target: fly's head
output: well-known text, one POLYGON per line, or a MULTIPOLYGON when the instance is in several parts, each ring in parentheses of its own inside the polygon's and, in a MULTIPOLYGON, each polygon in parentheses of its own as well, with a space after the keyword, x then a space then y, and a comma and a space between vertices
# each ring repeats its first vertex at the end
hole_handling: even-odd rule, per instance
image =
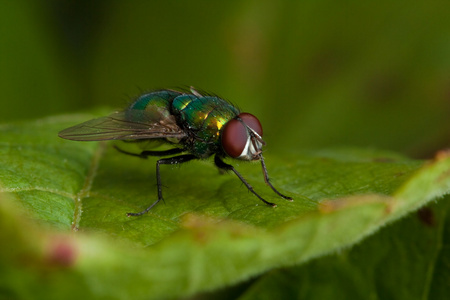
POLYGON ((227 155, 233 158, 250 161, 261 159, 262 147, 265 143, 262 139, 263 130, 259 121, 256 117, 249 113, 240 113, 237 117, 227 122, 223 129, 221 137, 221 144, 224 151, 227 155))

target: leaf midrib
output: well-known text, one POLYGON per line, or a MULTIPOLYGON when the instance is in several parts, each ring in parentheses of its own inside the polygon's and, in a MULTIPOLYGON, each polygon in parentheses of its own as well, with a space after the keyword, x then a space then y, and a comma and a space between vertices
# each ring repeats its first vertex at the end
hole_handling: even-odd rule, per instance
POLYGON ((74 206, 74 214, 71 228, 73 232, 74 231, 78 231, 80 220, 81 222, 83 199, 89 197, 95 177, 96 177, 101 158, 105 151, 106 147, 106 143, 100 142, 92 157, 90 165, 83 185, 79 192, 75 195, 74 200, 75 201, 74 206))

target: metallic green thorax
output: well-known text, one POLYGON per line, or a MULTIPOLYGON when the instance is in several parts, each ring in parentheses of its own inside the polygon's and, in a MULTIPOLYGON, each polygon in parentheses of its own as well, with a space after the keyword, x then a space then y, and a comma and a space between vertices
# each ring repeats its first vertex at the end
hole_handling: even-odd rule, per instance
MULTIPOLYGON (((200 158, 206 158, 214 153, 221 152, 220 139, 220 132, 224 125, 239 114, 239 110, 223 99, 213 96, 203 96, 190 94, 186 94, 176 91, 164 90, 166 91, 159 91, 144 95, 137 99, 127 110, 142 110, 141 118, 146 119, 161 120, 172 115, 176 118, 176 123, 188 132, 189 136, 180 145, 184 146, 185 150, 195 155, 200 158)), ((132 114, 136 119, 136 113, 132 114)))
POLYGON ((210 96, 198 97, 194 95, 182 95, 174 99, 172 105, 174 115, 178 117, 180 122, 188 131, 193 133, 191 141, 186 141, 190 152, 200 157, 207 157, 214 153, 216 153, 221 150, 220 141, 220 130, 227 122, 235 117, 239 114, 239 110, 224 100, 217 97, 210 96))

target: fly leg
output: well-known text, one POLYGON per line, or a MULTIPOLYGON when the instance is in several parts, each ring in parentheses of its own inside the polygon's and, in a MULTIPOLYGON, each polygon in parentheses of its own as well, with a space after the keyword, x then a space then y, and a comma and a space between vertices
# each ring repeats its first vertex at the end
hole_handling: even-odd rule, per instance
POLYGON ((293 201, 293 198, 288 196, 286 196, 277 191, 274 186, 270 183, 266 167, 264 160, 261 154, 260 157, 260 158, 263 171, 264 177, 264 179, 267 185, 269 185, 274 192, 278 195, 287 200, 292 201, 293 201))
POLYGON ((134 153, 123 150, 118 147, 119 146, 114 145, 114 148, 121 153, 129 155, 146 159, 149 156, 167 156, 171 155, 178 154, 184 151, 183 149, 179 148, 175 148, 167 150, 161 151, 150 151, 146 150, 141 152, 142 153, 134 153))
POLYGON ((272 206, 273 207, 278 206, 274 203, 269 202, 264 199, 258 194, 255 192, 253 188, 242 176, 232 165, 226 163, 221 160, 221 158, 216 155, 215 158, 215 163, 218 168, 222 170, 229 171, 233 171, 247 188, 247 189, 255 195, 262 201, 268 205, 272 206))
MULTIPOLYGON (((127 216, 138 216, 142 215, 146 213, 153 208, 156 204, 162 200, 163 200, 162 192, 162 188, 160 172, 160 165, 163 164, 180 164, 186 162, 187 162, 193 159, 197 159, 198 158, 194 155, 190 154, 185 154, 187 155, 182 155, 158 160, 156 164, 157 185, 158 191, 158 199, 146 209, 138 213, 127 213, 127 216)), ((168 152, 166 151, 160 151, 163 152, 168 152)), ((154 152, 156 151, 151 151, 154 152)))

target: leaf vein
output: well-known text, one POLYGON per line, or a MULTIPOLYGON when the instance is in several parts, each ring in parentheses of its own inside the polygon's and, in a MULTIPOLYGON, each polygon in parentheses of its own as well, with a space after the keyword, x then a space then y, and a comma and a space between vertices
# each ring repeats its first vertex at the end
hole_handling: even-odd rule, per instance
POLYGON ((34 191, 40 191, 47 192, 55 194, 73 199, 75 199, 75 197, 73 194, 66 192, 49 188, 37 186, 36 187, 16 188, 0 188, 0 192, 3 193, 16 193, 34 191))
POLYGON ((426 272, 425 277, 424 291, 423 292, 422 299, 429 299, 430 295, 430 289, 432 284, 433 278, 433 276, 438 259, 442 251, 443 247, 443 240, 444 230, 446 223, 446 212, 443 217, 443 221, 439 223, 442 225, 438 227, 441 227, 436 232, 436 233, 438 237, 437 244, 437 248, 435 254, 432 258, 432 260, 428 269, 426 272))

